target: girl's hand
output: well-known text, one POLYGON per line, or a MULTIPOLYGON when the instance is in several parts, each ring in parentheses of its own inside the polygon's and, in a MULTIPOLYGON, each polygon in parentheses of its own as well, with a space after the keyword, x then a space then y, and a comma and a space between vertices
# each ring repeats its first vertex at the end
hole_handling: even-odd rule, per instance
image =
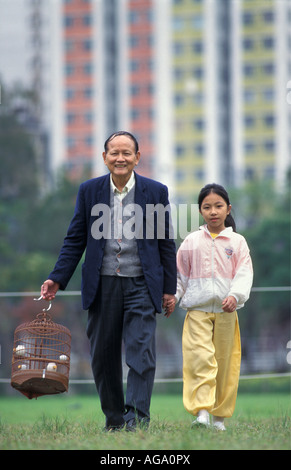
POLYGON ((232 296, 229 296, 223 300, 222 305, 223 311, 230 313, 236 310, 237 304, 237 303, 236 299, 232 296))

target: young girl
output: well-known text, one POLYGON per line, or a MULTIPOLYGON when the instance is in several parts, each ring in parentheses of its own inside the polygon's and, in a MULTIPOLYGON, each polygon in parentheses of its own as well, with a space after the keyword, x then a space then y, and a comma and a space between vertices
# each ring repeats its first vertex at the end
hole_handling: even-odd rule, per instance
POLYGON ((211 424, 209 414, 213 415, 213 427, 225 431, 224 418, 232 416, 235 405, 240 371, 241 353, 239 325, 236 310, 242 307, 249 297, 253 278, 253 269, 248 247, 244 237, 236 233, 235 223, 231 215, 231 206, 227 192, 221 185, 209 184, 202 189, 198 198, 199 210, 206 222, 199 230, 188 235, 181 245, 177 253, 178 281, 176 300, 181 299, 180 306, 187 309, 183 332, 183 400, 186 410, 197 418, 195 423, 207 426, 211 424))

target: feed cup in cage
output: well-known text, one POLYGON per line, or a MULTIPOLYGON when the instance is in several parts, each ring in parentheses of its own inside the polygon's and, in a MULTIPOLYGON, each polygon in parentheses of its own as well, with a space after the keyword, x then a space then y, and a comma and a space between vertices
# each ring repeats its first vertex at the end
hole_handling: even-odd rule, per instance
POLYGON ((36 316, 36 319, 28 323, 24 323, 17 327, 14 333, 14 340, 12 360, 12 368, 11 383, 12 387, 19 391, 30 399, 40 396, 62 393, 68 391, 70 363, 71 334, 68 328, 53 322, 50 316, 47 312, 51 307, 51 302, 49 308, 44 310, 36 316))

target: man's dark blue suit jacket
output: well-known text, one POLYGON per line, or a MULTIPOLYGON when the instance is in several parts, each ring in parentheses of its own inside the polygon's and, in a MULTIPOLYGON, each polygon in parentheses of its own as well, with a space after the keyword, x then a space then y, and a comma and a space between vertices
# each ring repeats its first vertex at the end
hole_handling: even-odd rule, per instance
MULTIPOLYGON (((83 307, 86 311, 92 304, 96 296, 99 282, 104 249, 106 241, 105 237, 97 237, 92 235, 91 227, 98 217, 91 214, 92 208, 97 204, 104 204, 110 208, 110 174, 89 180, 80 185, 74 215, 71 222, 56 264, 48 278, 60 284, 60 289, 64 290, 73 274, 85 250, 86 250, 85 260, 82 269, 82 297, 83 307)), ((146 212, 147 204, 155 205, 161 204, 165 207, 169 205, 167 187, 158 182, 141 176, 135 173, 135 203, 141 207, 143 212, 143 238, 137 238, 138 250, 144 275, 152 300, 157 312, 162 312, 162 294, 176 294, 176 247, 173 238, 169 238, 169 225, 166 217, 166 224, 165 237, 159 239, 155 237, 146 238, 146 212)), ((153 224, 157 224, 156 218, 153 224)))

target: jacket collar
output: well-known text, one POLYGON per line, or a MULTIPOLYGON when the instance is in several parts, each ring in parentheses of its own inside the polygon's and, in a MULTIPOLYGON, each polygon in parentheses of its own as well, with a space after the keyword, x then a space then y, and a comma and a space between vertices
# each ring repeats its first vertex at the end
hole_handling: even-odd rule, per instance
MULTIPOLYGON (((217 235, 220 237, 221 236, 226 238, 230 238, 233 231, 233 228, 231 227, 227 227, 217 235)), ((210 236, 211 236, 207 226, 207 224, 205 224, 201 226, 200 225, 199 230, 203 230, 205 232, 210 236)))
MULTIPOLYGON (((135 181, 135 203, 141 206, 144 212, 145 211, 147 199, 146 186, 144 182, 144 178, 135 172, 134 171, 135 181)), ((98 200, 101 203, 109 205, 110 203, 110 172, 104 178, 101 186, 97 194, 98 200)))

